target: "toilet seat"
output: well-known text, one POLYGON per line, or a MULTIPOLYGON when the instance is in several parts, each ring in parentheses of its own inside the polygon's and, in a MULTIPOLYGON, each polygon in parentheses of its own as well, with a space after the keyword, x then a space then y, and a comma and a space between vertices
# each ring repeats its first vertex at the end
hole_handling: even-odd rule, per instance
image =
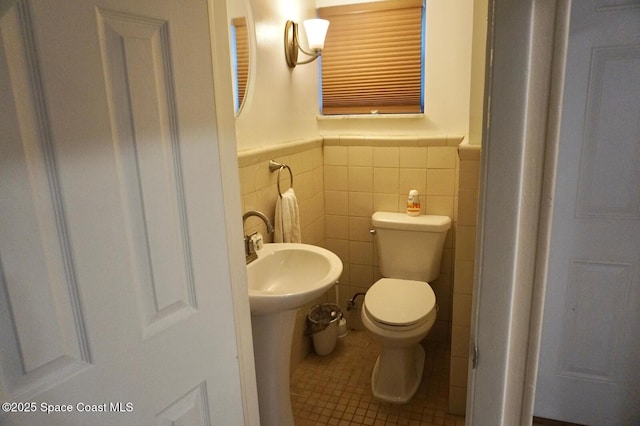
POLYGON ((435 312, 436 300, 434 292, 427 282, 420 281, 386 278, 381 278, 367 292, 365 296, 364 307, 370 319, 384 326, 396 328, 412 328, 424 322, 435 312))

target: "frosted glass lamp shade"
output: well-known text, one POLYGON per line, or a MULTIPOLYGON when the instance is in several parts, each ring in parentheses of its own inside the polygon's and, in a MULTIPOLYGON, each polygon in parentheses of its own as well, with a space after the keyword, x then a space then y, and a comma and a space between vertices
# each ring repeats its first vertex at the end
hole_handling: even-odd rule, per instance
POLYGON ((305 30, 309 51, 302 48, 299 43, 298 34, 298 24, 291 20, 285 21, 284 42, 285 58, 288 66, 292 68, 299 64, 308 64, 320 57, 324 44, 325 38, 329 24, 329 21, 322 19, 310 19, 303 22, 305 30), (302 61, 298 61, 298 51, 310 57, 302 61))
POLYGON ((324 19, 309 19, 302 22, 305 29, 307 39, 309 48, 315 51, 323 50, 326 35, 329 24, 329 21, 324 19))

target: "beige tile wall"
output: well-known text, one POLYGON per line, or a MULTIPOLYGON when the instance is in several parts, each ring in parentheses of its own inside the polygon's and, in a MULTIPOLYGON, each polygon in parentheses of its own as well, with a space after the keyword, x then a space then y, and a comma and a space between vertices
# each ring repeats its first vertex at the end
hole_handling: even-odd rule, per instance
MULTIPOLYGON (((406 196, 410 189, 417 189, 421 195, 421 213, 443 215, 456 219, 457 167, 458 163, 457 146, 460 142, 461 137, 421 138, 398 137, 374 138, 349 136, 336 138, 324 138, 324 170, 326 247, 340 256, 344 265, 344 272, 339 285, 340 306, 346 307, 348 299, 358 292, 364 292, 380 277, 374 241, 369 231, 371 227, 370 218, 374 211, 406 211, 406 196)), ((437 321, 429 338, 447 342, 450 337, 455 223, 447 239, 440 278, 432 283, 440 309, 437 321)), ((359 327, 358 312, 354 310, 355 315, 350 319, 351 326, 359 327)))
POLYGON ((480 147, 462 144, 459 149, 459 178, 457 220, 456 249, 454 265, 454 276, 452 330, 450 372, 449 409, 452 414, 465 415, 469 353, 470 326, 472 295, 473 288, 477 215, 480 159, 480 147))
MULTIPOLYGON (((323 156, 321 137, 289 144, 280 144, 274 147, 243 152, 239 153, 239 168, 241 187, 243 212, 254 210, 263 211, 272 221, 275 214, 275 207, 278 196, 277 182, 278 172, 269 172, 269 159, 289 165, 293 173, 293 186, 298 200, 301 226, 302 242, 324 247, 325 243, 323 156)), ((304 329, 307 313, 314 304, 327 301, 328 294, 298 310, 291 355, 291 365, 292 371, 311 349, 310 339, 304 336, 304 329)), ((272 235, 267 235, 266 228, 261 220, 251 216, 245 223, 245 232, 260 231, 265 238, 265 242, 273 242, 272 235)), ((286 191, 290 185, 290 176, 284 169, 281 173, 281 190, 286 191)))
MULTIPOLYGON (((371 214, 375 211, 404 211, 407 193, 412 188, 421 192, 422 213, 446 215, 453 218, 454 226, 448 235, 440 278, 432 283, 440 308, 438 320, 429 338, 446 341, 451 337, 451 365, 449 407, 452 413, 463 414, 465 405, 471 299, 473 281, 475 234, 478 194, 479 148, 461 144, 461 137, 423 138, 394 137, 393 138, 350 137, 313 139, 239 153, 239 163, 243 211, 260 210, 273 219, 277 195, 277 174, 268 172, 269 159, 289 164, 294 174, 294 188, 299 201, 303 242, 326 247, 340 256, 345 264, 339 287, 340 304, 344 308, 348 299, 357 292, 365 292, 379 277, 375 245, 369 232, 371 214)), ((328 301, 335 301, 336 293, 331 293, 299 310, 292 349, 291 369, 312 350, 311 342, 303 333, 306 314, 313 304, 328 301)), ((246 224, 246 231, 259 230, 271 241, 259 219, 249 218, 246 224)), ((283 172, 282 189, 288 188, 288 174, 283 172)))
MULTIPOLYGON (((258 210, 264 212, 269 218, 274 219, 276 201, 278 197, 277 181, 278 172, 269 172, 269 159, 289 165, 293 173, 293 187, 298 200, 300 216, 302 240, 305 243, 324 246, 324 225, 323 160, 322 143, 321 139, 312 139, 294 144, 279 145, 270 149, 242 152, 239 157, 239 167, 243 208, 243 212, 251 210, 258 210)), ((261 220, 252 217, 247 219, 245 229, 248 233, 257 230, 265 236, 265 241, 272 242, 272 236, 267 236, 266 229, 261 220)), ((284 193, 290 186, 290 176, 287 170, 283 170, 280 174, 281 180, 280 188, 284 193)))

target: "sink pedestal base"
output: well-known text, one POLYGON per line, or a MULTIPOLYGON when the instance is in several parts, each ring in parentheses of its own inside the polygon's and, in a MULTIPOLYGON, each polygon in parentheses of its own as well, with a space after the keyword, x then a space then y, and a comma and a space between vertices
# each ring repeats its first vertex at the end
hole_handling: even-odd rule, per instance
POLYGON ((291 404, 290 391, 290 360, 292 339, 297 309, 251 317, 257 385, 259 404, 260 422, 262 426, 294 426, 294 421, 291 404))

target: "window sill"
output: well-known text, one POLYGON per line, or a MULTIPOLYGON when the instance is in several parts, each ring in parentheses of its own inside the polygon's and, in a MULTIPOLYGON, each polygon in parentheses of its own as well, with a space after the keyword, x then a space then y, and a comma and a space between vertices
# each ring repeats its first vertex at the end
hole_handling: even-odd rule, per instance
POLYGON ((333 121, 350 120, 421 120, 425 118, 425 113, 419 114, 363 114, 341 115, 318 115, 317 118, 318 121, 325 121, 329 122, 333 121))

